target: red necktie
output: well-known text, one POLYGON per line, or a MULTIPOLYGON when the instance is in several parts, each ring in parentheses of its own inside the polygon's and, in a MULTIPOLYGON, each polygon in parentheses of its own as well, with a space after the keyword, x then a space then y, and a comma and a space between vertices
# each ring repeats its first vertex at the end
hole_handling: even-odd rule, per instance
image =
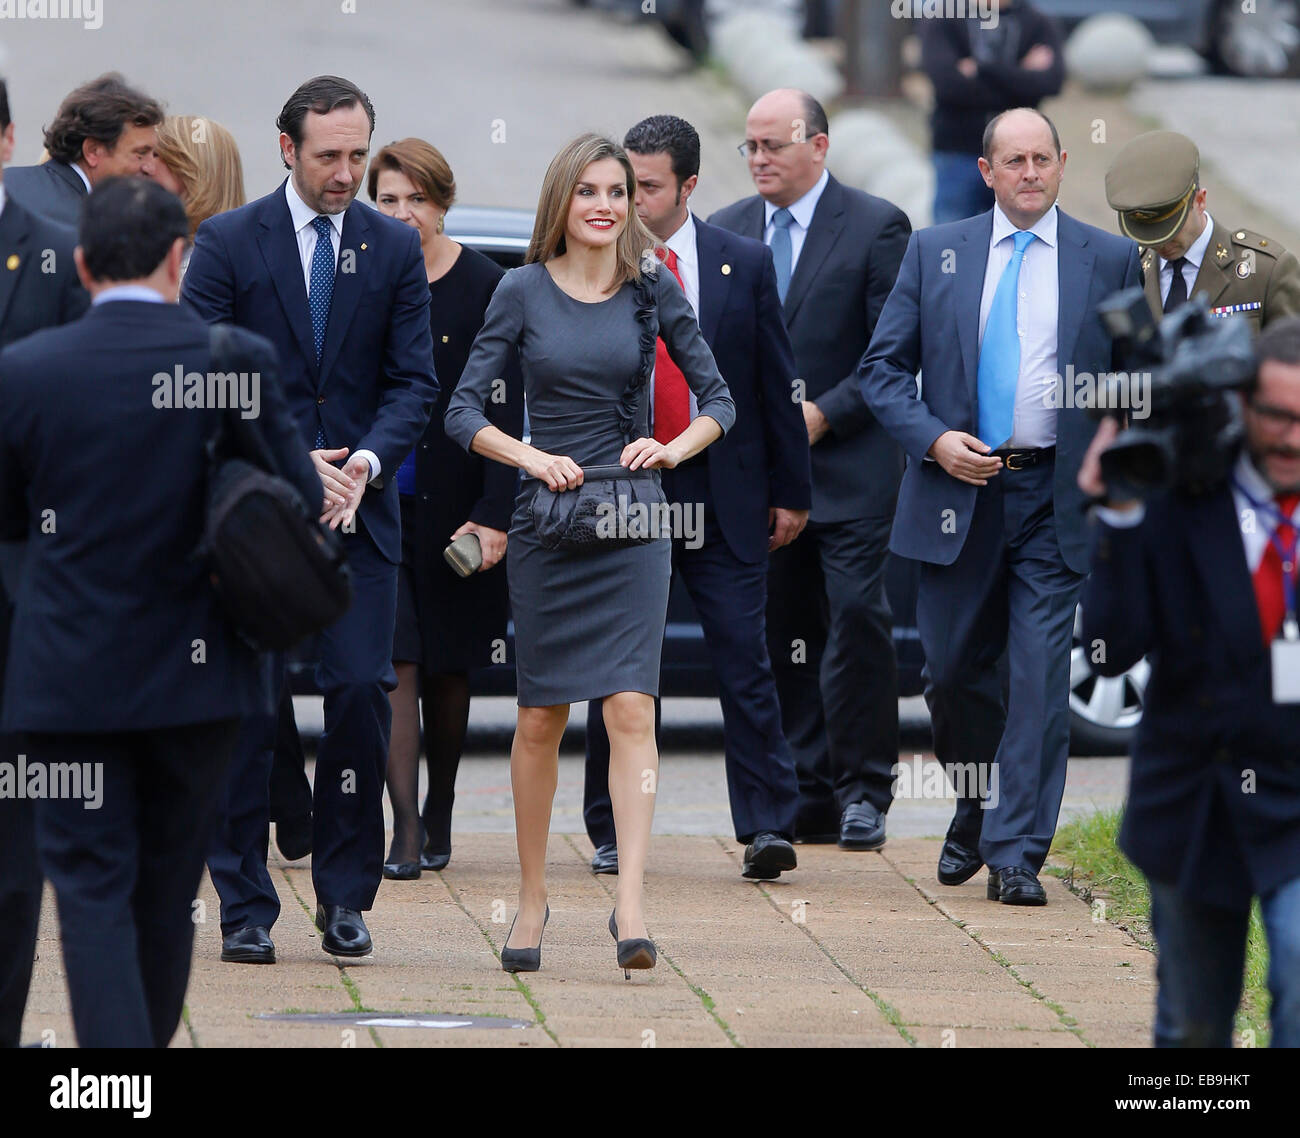
POLYGON ((1290 575, 1294 575, 1297 552, 1297 529, 1290 521, 1300 501, 1300 495, 1277 495, 1276 502, 1284 520, 1279 522, 1254 574, 1253 581, 1261 623, 1263 638, 1266 647, 1276 638, 1282 626, 1285 613, 1284 574, 1284 559, 1290 575), (1285 559, 1279 552, 1279 545, 1288 553, 1285 559))
MULTIPOLYGON (((689 391, 683 374, 669 356, 664 342, 661 337, 657 342, 654 384, 654 438, 663 443, 672 442, 690 423, 689 391)), ((677 255, 670 249, 658 247, 655 252, 681 284, 681 278, 677 268, 677 255)))

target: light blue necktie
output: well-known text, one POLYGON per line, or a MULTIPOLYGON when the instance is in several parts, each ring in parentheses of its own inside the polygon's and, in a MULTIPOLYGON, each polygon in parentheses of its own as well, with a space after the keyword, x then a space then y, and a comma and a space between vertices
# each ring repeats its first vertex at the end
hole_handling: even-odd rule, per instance
POLYGON ((1015 401, 1020 369, 1021 349, 1018 327, 1018 280, 1026 248, 1037 237, 1031 231, 1018 231, 1014 237, 1014 252, 998 283, 987 320, 978 362, 977 385, 978 411, 978 437, 993 449, 1010 439, 1013 429, 1015 401))
MULTIPOLYGON (((309 304, 317 363, 321 360, 327 330, 335 273, 335 260, 331 235, 331 223, 328 217, 318 215, 311 223, 317 234, 317 239, 311 262, 309 304)), ((318 425, 315 442, 315 449, 322 449, 327 445, 323 425, 318 425)))
POLYGON ((777 279, 778 293, 782 303, 786 298, 792 273, 792 245, 789 227, 794 221, 793 216, 788 208, 783 207, 775 212, 772 219, 774 229, 771 245, 777 279))

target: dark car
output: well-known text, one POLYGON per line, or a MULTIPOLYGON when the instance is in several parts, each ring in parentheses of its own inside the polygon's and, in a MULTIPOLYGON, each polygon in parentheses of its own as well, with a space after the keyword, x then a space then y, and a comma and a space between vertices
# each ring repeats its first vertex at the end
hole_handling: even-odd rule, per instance
MULTIPOLYGON (((1071 667, 1070 694, 1072 747, 1078 754, 1123 753, 1140 714, 1146 674, 1144 663, 1124 676, 1110 679, 1093 674, 1084 648, 1077 637, 1078 621, 1071 667)), ((669 696, 713 697, 718 691, 695 610, 685 589, 675 582, 670 594, 662 662, 662 694, 669 696)), ((488 256, 507 269, 523 263, 533 228, 533 212, 519 209, 455 206, 446 214, 446 234, 488 256)), ((900 696, 914 696, 923 693, 922 669, 924 660, 914 617, 920 564, 891 555, 886 570, 886 589, 893 616, 893 641, 897 658, 900 696)), ((479 695, 513 695, 516 689, 513 663, 501 663, 471 673, 471 690, 479 695)), ((294 669, 294 689, 301 694, 312 691, 311 672, 305 651, 294 669)), ((513 624, 508 626, 507 661, 514 661, 513 624)))

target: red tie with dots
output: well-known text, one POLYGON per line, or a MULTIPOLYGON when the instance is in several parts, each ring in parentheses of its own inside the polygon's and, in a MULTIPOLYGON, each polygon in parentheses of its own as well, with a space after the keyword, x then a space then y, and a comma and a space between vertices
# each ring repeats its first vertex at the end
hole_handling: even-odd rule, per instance
POLYGON ((1266 647, 1279 635, 1285 614, 1284 563, 1288 575, 1294 576, 1297 556, 1297 529, 1291 521, 1300 502, 1300 495, 1277 495, 1276 502, 1283 519, 1273 532, 1273 539, 1266 545, 1263 557, 1253 576, 1253 582, 1260 616, 1263 639, 1266 647), (1279 544, 1286 553, 1285 559, 1279 551, 1279 544))
MULTIPOLYGON (((654 384, 654 438, 662 443, 669 443, 685 429, 690 423, 689 391, 683 374, 669 356, 664 342, 661 337, 657 342, 654 384)), ((682 285, 676 252, 659 246, 655 253, 682 285)))

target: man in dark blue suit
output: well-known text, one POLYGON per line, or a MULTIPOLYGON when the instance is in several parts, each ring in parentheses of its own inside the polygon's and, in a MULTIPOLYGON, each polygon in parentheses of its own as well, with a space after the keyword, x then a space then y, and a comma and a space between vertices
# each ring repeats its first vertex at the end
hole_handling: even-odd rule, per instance
POLYGON ((1113 347, 1095 309, 1107 295, 1140 282, 1137 245, 1071 219, 1055 205, 1066 160, 1054 125, 1037 111, 1019 108, 996 117, 986 130, 981 168, 997 200, 993 212, 915 233, 861 368, 862 392, 870 408, 909 455, 890 543, 894 552, 923 562, 916 607, 937 756, 988 792, 961 795, 938 865, 941 883, 958 885, 989 865, 989 897, 1010 904, 1044 904, 1046 894, 1037 878, 1054 833, 1064 786, 1068 751, 1068 671, 1076 601, 1089 559, 1077 472, 1093 430, 1075 394, 1077 375, 1111 370, 1113 347), (1004 705, 998 664, 1005 651, 1010 671, 1009 707, 1004 705))
POLYGON ((176 302, 189 221, 180 201, 150 181, 132 178, 107 181, 86 204, 76 264, 94 307, 76 323, 39 332, 0 353, 0 537, 28 537, 27 560, 18 590, 4 697, 4 730, 26 733, 26 762, 1 773, 36 788, 40 866, 56 891, 73 1023, 80 1046, 167 1046, 179 1022, 189 973, 193 934, 192 908, 240 720, 259 697, 257 661, 228 620, 196 550, 202 537, 208 476, 205 445, 224 419, 242 419, 296 490, 312 505, 323 502, 322 482, 306 457, 279 389, 273 348, 260 338, 239 332, 240 348, 255 362, 246 403, 159 408, 159 376, 228 370, 211 359, 208 326, 176 302), (128 489, 104 472, 120 466, 127 455, 148 471, 128 489))
MULTIPOLYGON (((662 475, 668 503, 681 507, 682 526, 673 534, 673 568, 693 599, 720 688, 729 797, 736 837, 746 845, 743 876, 771 880, 797 865, 792 839, 798 798, 797 773, 781 724, 781 712, 765 641, 767 553, 794 540, 806 523, 811 498, 809 449, 797 398, 793 355, 783 323, 771 253, 761 244, 703 223, 689 213, 689 199, 698 181, 700 146, 696 129, 680 118, 660 114, 636 124, 623 140, 637 176, 637 213, 660 243, 666 265, 679 278, 736 404, 736 424, 724 439, 699 456, 662 475)), ((585 822, 596 852, 593 871, 617 873, 617 850, 608 787, 609 745, 600 700, 588 707, 585 822)), ((657 357, 652 397, 655 437, 667 441, 684 429, 692 415, 692 398, 679 372, 662 349, 657 357)))
MULTIPOLYGON (((1 348, 38 330, 72 321, 83 314, 90 300, 77 277, 73 256, 76 233, 34 214, 10 197, 0 182, 0 337, 1 348)), ((0 796, 0 1047, 17 1045, 30 977, 39 915, 41 884, 35 846, 34 813, 29 800, 0 796)), ((12 154, 14 138, 6 84, 0 79, 0 168, 12 154)), ((0 692, 3 688, 4 662, 8 648, 11 602, 5 587, 0 583, 0 692)), ((6 579, 17 577, 25 543, 0 543, 0 571, 6 579)), ((0 734, 0 760, 14 761, 23 748, 20 737, 0 734)))
MULTIPOLYGON (((1297 533, 1300 529, 1300 317, 1271 323, 1257 340, 1258 374, 1241 402, 1245 439, 1227 481, 1199 494, 1176 488, 1145 503, 1111 501, 1097 512, 1092 575, 1084 589, 1083 634, 1098 673, 1116 676, 1149 654, 1152 666, 1130 770, 1130 787, 1118 844, 1148 878, 1158 950, 1156 1046, 1229 1047, 1239 1001, 1252 896, 1258 898, 1268 942, 1272 1046, 1300 1047, 1300 631, 1296 627, 1297 533)), ((1117 434, 1113 419, 1103 423, 1080 471, 1079 484, 1090 497, 1104 495, 1098 456, 1117 434)))
POLYGON ((83 202, 97 184, 109 178, 124 176, 152 177, 156 155, 156 127, 164 120, 161 104, 129 86, 119 74, 108 73, 75 89, 66 96, 44 135, 49 160, 34 166, 13 168, 7 172, 7 190, 33 212, 76 230, 83 202))
POLYGON ((812 504, 809 522, 800 537, 771 555, 768 582, 767 634, 786 734, 794 754, 801 784, 796 836, 804 842, 838 842, 841 848, 865 851, 883 846, 899 745, 897 669, 885 583, 889 531, 902 470, 902 453, 861 401, 856 369, 894 282, 911 227, 906 215, 889 201, 839 183, 825 166, 830 142, 825 109, 805 91, 777 90, 760 97, 748 114, 742 148, 758 193, 717 211, 709 222, 771 246, 785 323, 794 352, 803 419, 811 448, 812 504))
MULTIPOLYGON (((416 231, 354 202, 367 162, 375 112, 365 94, 347 80, 323 75, 301 85, 279 115, 281 154, 291 174, 276 192, 199 226, 182 297, 209 322, 228 321, 267 336, 280 352, 285 396, 332 502, 326 520, 342 530, 355 588, 350 612, 319 637, 318 684, 325 696, 325 728, 318 751, 314 786, 312 874, 324 950, 338 956, 364 956, 373 946, 361 913, 371 908, 381 877, 384 849, 382 795, 391 721, 388 693, 397 685, 390 653, 401 545, 395 473, 424 430, 437 389, 432 362, 428 285, 416 231)), ((223 960, 260 963, 275 961, 269 930, 279 913, 278 895, 266 869, 270 777, 284 667, 279 657, 268 659, 270 705, 245 724, 232 774, 227 822, 209 857, 209 869, 222 901, 223 960)))

